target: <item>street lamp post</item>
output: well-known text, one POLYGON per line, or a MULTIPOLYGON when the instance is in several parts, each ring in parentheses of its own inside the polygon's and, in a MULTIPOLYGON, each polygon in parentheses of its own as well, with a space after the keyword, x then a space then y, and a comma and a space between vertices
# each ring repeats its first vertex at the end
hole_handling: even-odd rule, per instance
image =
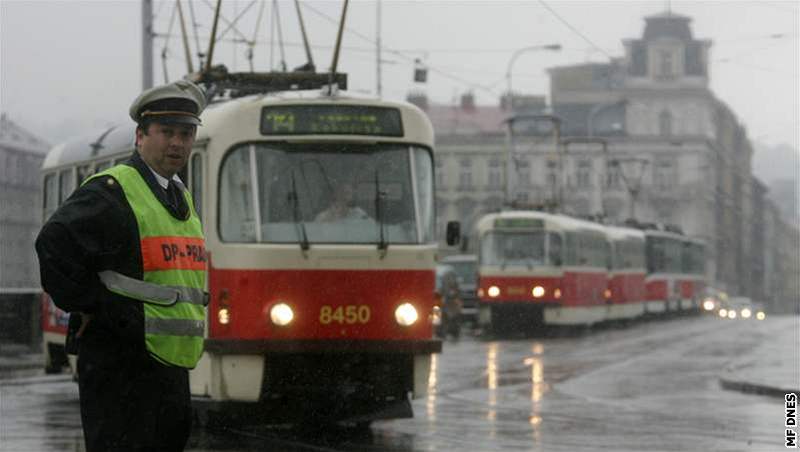
POLYGON ((513 107, 512 73, 513 64, 521 54, 529 51, 542 50, 560 51, 562 47, 559 43, 554 44, 531 46, 519 49, 514 52, 511 57, 508 64, 506 73, 508 102, 509 108, 513 115, 513 107))

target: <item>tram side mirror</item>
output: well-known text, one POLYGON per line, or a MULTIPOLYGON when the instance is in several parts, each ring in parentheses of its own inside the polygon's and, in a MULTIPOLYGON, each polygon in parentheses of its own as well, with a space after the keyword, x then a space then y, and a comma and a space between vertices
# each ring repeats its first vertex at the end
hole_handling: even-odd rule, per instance
POLYGON ((447 245, 452 246, 456 245, 461 241, 460 224, 458 221, 451 221, 447 223, 446 237, 446 241, 447 245))

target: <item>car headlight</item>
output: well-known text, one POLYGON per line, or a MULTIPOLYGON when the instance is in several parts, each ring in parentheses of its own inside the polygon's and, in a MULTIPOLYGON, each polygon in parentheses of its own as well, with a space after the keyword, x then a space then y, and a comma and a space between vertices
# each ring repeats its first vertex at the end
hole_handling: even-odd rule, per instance
POLYGON ((732 309, 728 311, 728 318, 731 319, 735 319, 737 315, 736 311, 732 309))
POLYGON ((396 322, 402 326, 410 326, 416 322, 418 318, 418 314, 416 308, 412 304, 408 303, 403 303, 396 308, 395 313, 396 322))
POLYGON ((278 303, 271 308, 270 313, 270 317, 273 323, 280 326, 284 326, 288 324, 292 321, 294 316, 293 311, 289 305, 285 303, 278 303))
POLYGON ((740 313, 741 317, 746 319, 751 317, 752 313, 750 309, 746 308, 743 308, 740 313))
POLYGON ((432 308, 432 312, 430 316, 431 323, 436 326, 437 326, 441 324, 441 319, 442 315, 441 313, 441 309, 439 306, 435 306, 432 308))
POLYGON ((765 318, 765 313, 760 311, 758 313, 757 311, 756 318, 759 320, 764 320, 765 318))
POLYGON ((500 295, 500 291, 499 287, 495 286, 490 286, 487 292, 490 297, 494 298, 499 296, 500 295))
POLYGON ((536 286, 532 289, 532 293, 533 297, 537 298, 541 298, 545 293, 545 289, 541 286, 536 286))
POLYGON ((719 316, 723 318, 726 318, 728 313, 727 310, 728 309, 722 308, 719 311, 719 316))
POLYGON ((713 310, 714 308, 714 302, 711 300, 705 300, 703 304, 703 306, 704 310, 709 311, 713 310))

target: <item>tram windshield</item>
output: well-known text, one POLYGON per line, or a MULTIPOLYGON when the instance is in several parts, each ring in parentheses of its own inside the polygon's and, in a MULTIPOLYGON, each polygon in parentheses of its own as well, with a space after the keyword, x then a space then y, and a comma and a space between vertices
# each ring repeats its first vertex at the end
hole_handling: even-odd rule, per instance
POLYGON ((421 147, 396 144, 369 145, 334 143, 292 144, 261 143, 240 145, 227 155, 221 167, 219 205, 219 226, 222 240, 227 242, 262 243, 395 243, 404 244, 434 242, 433 183, 432 159, 429 151, 421 147))
POLYGON ((486 234, 481 241, 481 251, 480 260, 483 265, 517 265, 521 266, 546 265, 559 265, 561 260, 560 237, 556 234, 543 231, 511 232, 492 231, 486 234))

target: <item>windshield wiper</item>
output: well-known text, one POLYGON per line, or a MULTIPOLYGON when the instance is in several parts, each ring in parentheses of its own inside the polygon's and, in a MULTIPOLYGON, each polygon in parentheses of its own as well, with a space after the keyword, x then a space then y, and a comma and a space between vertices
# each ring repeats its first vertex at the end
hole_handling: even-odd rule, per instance
POLYGON ((292 190, 288 195, 288 201, 292 202, 294 220, 300 241, 300 246, 303 253, 303 256, 307 258, 307 251, 309 250, 310 246, 305 226, 302 220, 299 205, 299 198, 296 186, 295 172, 293 168, 291 178, 292 186, 292 190))
POLYGON ((382 198, 384 195, 380 189, 378 170, 376 168, 375 175, 375 206, 376 218, 379 224, 379 241, 377 247, 380 253, 380 257, 383 258, 386 254, 388 247, 388 243, 385 238, 384 231, 384 224, 382 207, 382 198))

